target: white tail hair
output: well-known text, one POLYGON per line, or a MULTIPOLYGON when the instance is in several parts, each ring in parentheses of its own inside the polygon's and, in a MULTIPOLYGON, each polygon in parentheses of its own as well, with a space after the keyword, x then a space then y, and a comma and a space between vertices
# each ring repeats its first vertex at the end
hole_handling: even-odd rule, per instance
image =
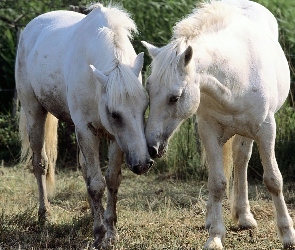
POLYGON ((232 177, 233 169, 233 155, 232 144, 235 136, 232 136, 223 146, 223 163, 224 173, 226 177, 227 181, 227 186, 226 193, 229 200, 230 198, 230 194, 232 177))
MULTIPOLYGON (((55 186, 55 167, 57 156, 57 135, 58 119, 52 115, 53 114, 48 113, 46 119, 45 126, 43 151, 46 155, 48 160, 48 167, 46 175, 46 183, 47 193, 50 197, 53 195, 55 186)), ((28 165, 32 162, 33 154, 31 149, 28 135, 27 131, 26 118, 23 108, 22 107, 20 111, 19 124, 19 132, 21 144, 21 156, 20 163, 28 165)))

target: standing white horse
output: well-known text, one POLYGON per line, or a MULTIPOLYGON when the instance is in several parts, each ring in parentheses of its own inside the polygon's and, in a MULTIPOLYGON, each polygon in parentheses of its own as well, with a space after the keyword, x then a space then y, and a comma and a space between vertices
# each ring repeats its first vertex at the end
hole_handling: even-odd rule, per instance
POLYGON ((198 117, 198 129, 206 152, 209 172, 208 183, 209 194, 207 206, 206 227, 209 231, 209 238, 205 245, 205 249, 222 249, 225 235, 225 230, 222 214, 222 201, 226 188, 226 180, 223 167, 223 159, 227 157, 223 153, 223 147, 229 139, 235 135, 233 142, 234 184, 232 214, 241 227, 251 228, 256 227, 257 223, 250 211, 247 189, 247 167, 251 153, 253 141, 257 141, 264 171, 264 183, 272 196, 275 207, 277 228, 279 236, 283 243, 284 247, 295 246, 295 234, 292 220, 288 213, 282 192, 283 180, 276 161, 274 149, 276 133, 276 125, 274 115, 283 104, 288 94, 290 82, 290 75, 287 61, 278 41, 277 21, 269 11, 259 4, 246 0, 235 1, 223 0, 203 4, 190 15, 175 25, 172 42, 162 48, 158 48, 143 41, 153 59, 152 66, 152 72, 147 81, 148 90, 150 98, 150 112, 145 131, 150 154, 153 158, 160 157, 165 153, 169 139, 183 120, 196 113, 198 117))
POLYGON ((106 8, 99 4, 91 6, 92 11, 86 16, 78 13, 67 11, 56 11, 41 15, 32 20, 22 32, 17 53, 15 73, 17 90, 22 106, 20 128, 22 135, 22 155, 26 155, 30 147, 32 151, 32 162, 39 189, 39 220, 45 221, 49 214, 49 203, 47 198, 46 177, 52 180, 54 176, 54 168, 56 157, 57 118, 75 125, 76 136, 81 154, 80 161, 83 168, 83 172, 91 202, 94 219, 94 247, 99 248, 107 246, 108 242, 116 239, 117 235, 115 227, 117 218, 116 209, 117 193, 121 178, 121 168, 124 152, 126 156, 126 161, 130 169, 137 174, 147 173, 153 162, 149 156, 144 133, 144 113, 148 104, 148 98, 141 82, 141 71, 143 63, 143 52, 137 56, 130 42, 131 32, 136 31, 136 25, 126 12, 115 7, 106 8), (109 166, 104 180, 99 164, 99 139, 105 135, 109 136, 111 140, 109 151, 109 166), (105 213, 102 202, 102 197, 107 185, 108 197, 105 213))

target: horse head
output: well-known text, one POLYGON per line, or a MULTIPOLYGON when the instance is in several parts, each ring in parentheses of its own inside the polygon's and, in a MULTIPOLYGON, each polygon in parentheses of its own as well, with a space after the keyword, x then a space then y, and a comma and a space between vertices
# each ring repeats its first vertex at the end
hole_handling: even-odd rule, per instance
POLYGON ((141 71, 143 64, 143 53, 140 53, 136 58, 134 64, 130 67, 117 62, 117 64, 112 68, 108 74, 102 72, 91 65, 90 66, 96 79, 100 83, 99 104, 99 114, 102 125, 115 139, 121 149, 125 154, 127 166, 136 174, 142 174, 147 172, 153 164, 153 160, 150 158, 147 147, 144 131, 144 114, 148 105, 148 98, 141 83, 141 71))
POLYGON ((162 48, 158 48, 145 42, 142 42, 149 52, 153 60, 152 65, 152 71, 147 80, 147 89, 150 99, 150 108, 149 117, 146 126, 145 131, 149 153, 152 158, 158 158, 163 156, 167 150, 169 139, 183 121, 195 113, 198 107, 200 99, 200 92, 198 80, 194 71, 195 67, 194 59, 192 61, 193 49, 189 45, 184 48, 176 48, 175 45, 168 45, 162 48))

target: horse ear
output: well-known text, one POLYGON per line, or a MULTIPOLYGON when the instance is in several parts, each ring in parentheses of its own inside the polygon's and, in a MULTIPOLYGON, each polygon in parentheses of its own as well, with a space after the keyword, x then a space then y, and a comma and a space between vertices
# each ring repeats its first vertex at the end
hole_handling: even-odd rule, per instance
POLYGON ((108 77, 103 73, 97 69, 92 65, 89 65, 93 72, 95 77, 100 83, 105 84, 107 83, 108 77))
POLYGON ((139 77, 139 75, 142 69, 144 61, 144 53, 142 52, 138 54, 135 60, 133 68, 133 71, 136 76, 139 77))
POLYGON ((180 58, 178 64, 179 69, 182 70, 188 65, 192 58, 193 54, 193 50, 191 46, 188 46, 184 52, 180 55, 180 58))
POLYGON ((149 53, 153 59, 154 58, 155 58, 160 51, 161 50, 157 47, 144 41, 141 41, 142 44, 146 47, 149 52, 149 53))

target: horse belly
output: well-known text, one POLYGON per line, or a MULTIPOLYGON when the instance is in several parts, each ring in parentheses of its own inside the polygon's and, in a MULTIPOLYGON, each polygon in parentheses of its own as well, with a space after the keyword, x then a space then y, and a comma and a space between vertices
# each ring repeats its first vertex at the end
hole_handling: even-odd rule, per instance
POLYGON ((62 85, 57 84, 59 83, 54 83, 51 85, 42 85, 39 89, 40 92, 37 95, 37 97, 42 106, 56 117, 59 119, 68 123, 73 123, 71 118, 70 113, 66 99, 66 88, 62 85))
POLYGON ((241 97, 233 98, 236 100, 233 106, 230 107, 230 108, 222 106, 213 99, 205 94, 201 94, 201 99, 200 104, 197 115, 201 117, 209 123, 210 125, 215 127, 215 129, 221 137, 228 138, 236 134, 250 138, 254 138, 261 125, 265 119, 268 113, 268 106, 267 101, 258 92, 255 99, 252 94, 241 97))

